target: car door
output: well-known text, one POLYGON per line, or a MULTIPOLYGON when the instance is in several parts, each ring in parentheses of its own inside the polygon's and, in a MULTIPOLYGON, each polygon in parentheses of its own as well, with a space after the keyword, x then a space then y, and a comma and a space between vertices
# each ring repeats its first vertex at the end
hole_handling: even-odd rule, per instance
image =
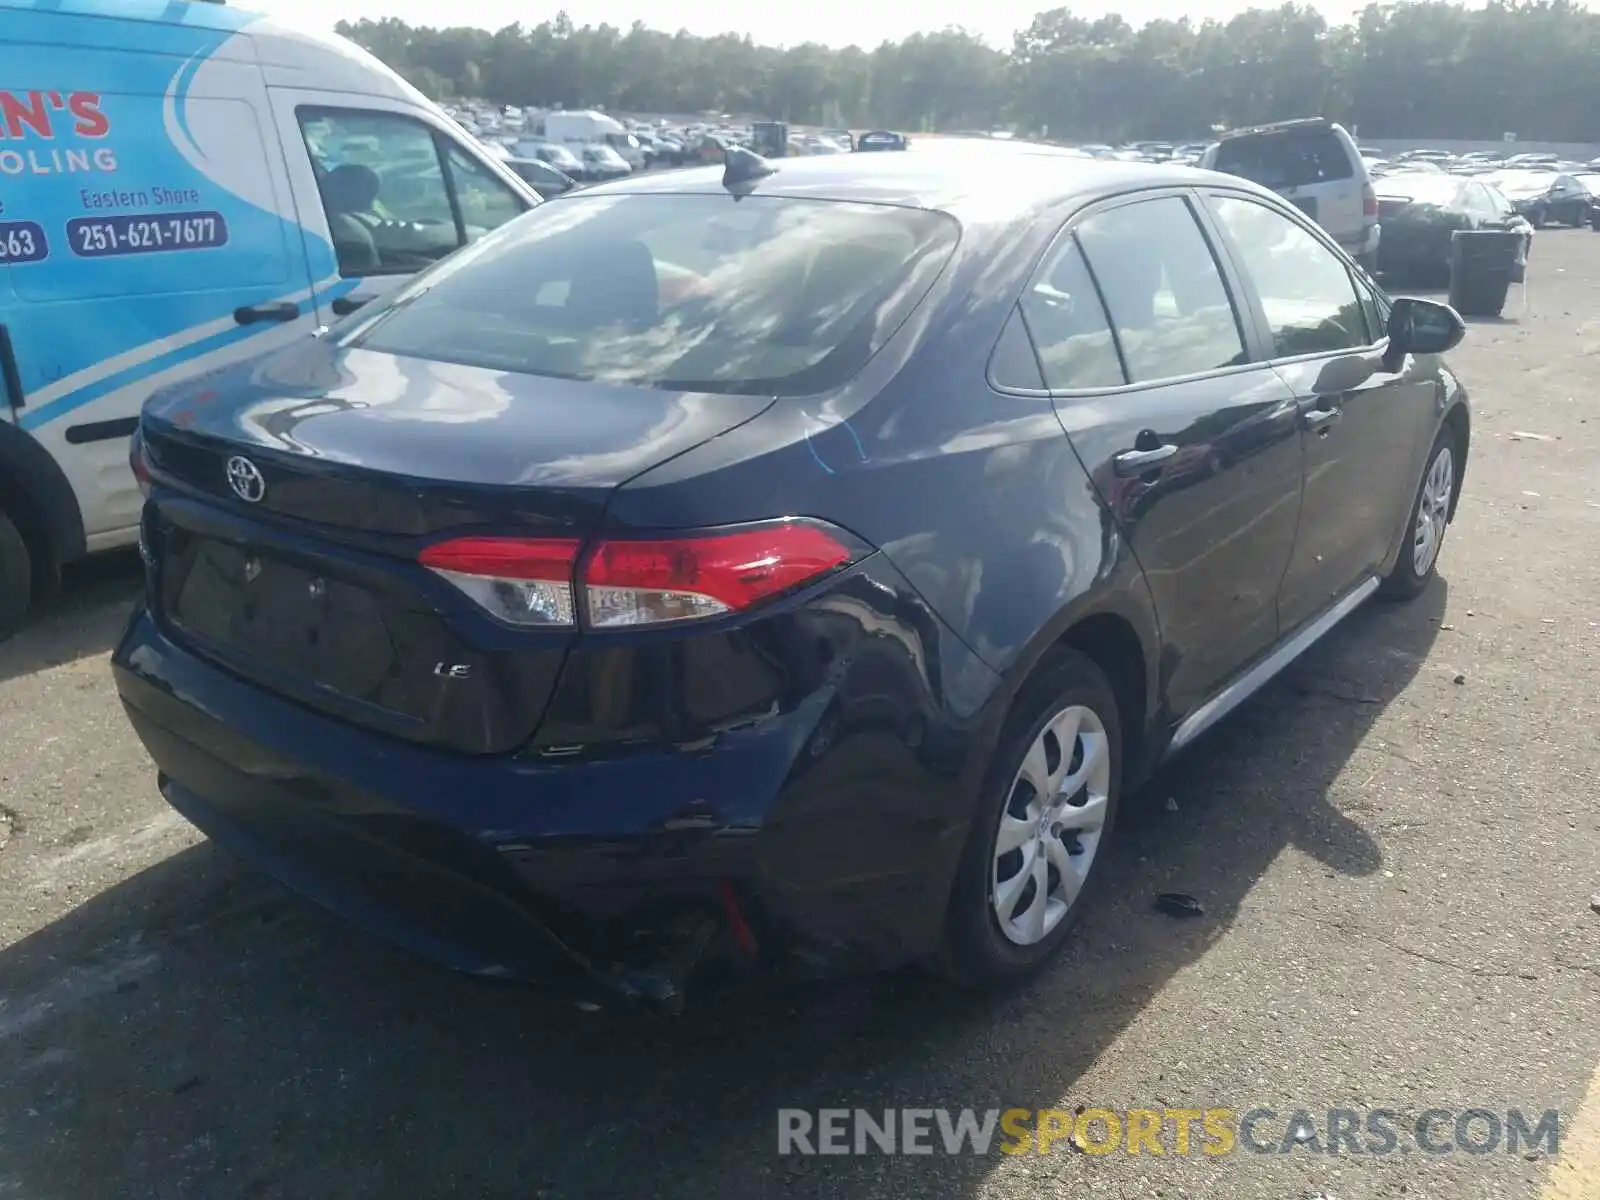
POLYGON ((1242 275, 1258 322, 1271 342, 1271 363, 1294 394, 1304 434, 1305 482, 1298 537, 1278 596, 1279 619, 1286 632, 1315 617, 1378 570, 1399 535, 1417 482, 1416 473, 1441 402, 1437 378, 1408 358, 1393 370, 1384 363, 1382 330, 1373 328, 1375 304, 1344 258, 1308 221, 1258 197, 1213 189, 1205 196, 1242 275))
POLYGON ((1278 374, 1256 362, 1227 279, 1187 191, 1126 198, 1091 210, 1057 241, 1020 303, 1061 423, 1148 581, 1162 627, 1164 688, 1174 721, 1209 699, 1227 677, 1271 646, 1277 637, 1276 594, 1293 548, 1301 490, 1301 449, 1294 398, 1278 374))
POLYGON ((501 164, 467 146, 431 112, 383 97, 272 87, 272 105, 302 221, 306 253, 319 284, 318 301, 325 321, 347 314, 459 248, 539 203, 536 193, 501 164))

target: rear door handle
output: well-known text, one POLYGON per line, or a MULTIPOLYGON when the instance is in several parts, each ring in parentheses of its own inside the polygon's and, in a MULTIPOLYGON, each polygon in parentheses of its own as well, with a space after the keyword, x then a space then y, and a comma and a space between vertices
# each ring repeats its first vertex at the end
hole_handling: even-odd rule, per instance
POLYGON ((1324 409, 1310 409, 1304 411, 1303 418, 1307 429, 1321 436, 1325 436, 1336 422, 1342 417, 1342 410, 1336 407, 1324 409))
POLYGON ((330 306, 333 313, 340 316, 347 315, 356 311, 371 301, 371 297, 343 296, 333 299, 330 306))
POLYGON ((287 322, 297 319, 301 314, 298 306, 292 302, 282 301, 258 305, 238 307, 234 311, 234 319, 238 325, 248 325, 263 322, 287 322))
POLYGON ((1172 458, 1178 453, 1179 447, 1175 444, 1163 444, 1152 448, 1127 450, 1115 455, 1112 461, 1115 473, 1124 476, 1140 474, 1172 458))

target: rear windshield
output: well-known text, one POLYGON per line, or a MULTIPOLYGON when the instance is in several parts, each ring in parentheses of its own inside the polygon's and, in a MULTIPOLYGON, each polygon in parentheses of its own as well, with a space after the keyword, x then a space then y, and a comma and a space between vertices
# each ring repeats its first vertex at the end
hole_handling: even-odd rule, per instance
POLYGON ((1352 178, 1354 171, 1351 157, 1338 137, 1329 129, 1291 133, 1248 136, 1226 139, 1218 147, 1214 169, 1242 177, 1274 189, 1297 187, 1352 178))
POLYGON ((682 390, 799 396, 836 387, 856 374, 924 296, 959 240, 959 225, 947 215, 904 207, 749 195, 626 194, 571 196, 535 209, 418 276, 368 321, 359 318, 344 343, 386 352, 515 372, 682 390))
POLYGON ((1375 190, 1380 199, 1392 197, 1441 206, 1450 206, 1453 202, 1461 184, 1451 176, 1422 173, 1385 176, 1375 182, 1375 190))
POLYGON ((1556 174, 1547 172, 1512 170, 1498 173, 1485 180, 1513 199, 1525 199, 1543 194, 1553 186, 1556 180, 1556 174))

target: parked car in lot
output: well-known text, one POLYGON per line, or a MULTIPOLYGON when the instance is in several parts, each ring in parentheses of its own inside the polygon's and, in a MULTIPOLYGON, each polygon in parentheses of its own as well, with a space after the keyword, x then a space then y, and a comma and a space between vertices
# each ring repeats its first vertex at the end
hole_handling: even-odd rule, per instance
POLYGON ((1514 229, 1525 235, 1519 263, 1525 268, 1533 239, 1533 227, 1496 188, 1477 179, 1437 173, 1409 172, 1385 175, 1375 181, 1382 233, 1377 264, 1387 283, 1448 283, 1451 267, 1451 238, 1455 230, 1514 229))
POLYGON ((632 169, 628 162, 610 146, 598 144, 579 146, 576 151, 583 166, 584 178, 591 181, 602 182, 624 177, 631 173, 632 169))
POLYGON ((538 207, 323 334, 151 398, 132 451, 144 487, 145 596, 113 656, 117 688, 169 801, 204 830, 326 906, 453 966, 674 1006, 702 969, 816 971, 929 960, 969 985, 1007 985, 1057 952, 1098 880, 1123 793, 1210 728, 1372 594, 1416 597, 1433 577, 1469 450, 1467 395, 1441 357, 1463 336, 1461 319, 1440 303, 1385 297, 1314 222, 1264 187, 1195 169, 1016 151, 1006 171, 971 171, 971 153, 823 156, 637 176, 538 207))
POLYGON ((1200 166, 1244 177, 1278 192, 1327 230, 1351 256, 1371 270, 1375 262, 1380 238, 1376 199, 1366 163, 1349 133, 1336 123, 1319 118, 1305 118, 1226 132, 1201 158, 1200 166))
POLYGON ((855 139, 854 148, 855 152, 869 152, 902 151, 907 149, 910 143, 905 134, 889 131, 870 131, 862 134, 855 139))
POLYGON ((1588 195, 1588 210, 1586 214, 1586 222, 1592 230, 1600 232, 1600 172, 1591 172, 1587 171, 1573 176, 1588 195))
POLYGON ((543 199, 550 199, 568 192, 578 186, 577 181, 551 165, 536 158, 521 158, 511 157, 504 160, 508 168, 530 185, 543 199))
POLYGON ((683 164, 685 153, 684 148, 679 142, 662 135, 638 130, 634 135, 643 149, 647 166, 678 166, 683 164))
POLYGON ((574 180, 588 179, 588 170, 582 159, 571 149, 565 146, 552 143, 523 141, 516 144, 514 157, 531 158, 548 164, 574 180))
POLYGON ((1587 222, 1589 207, 1589 193, 1576 177, 1536 167, 1512 167, 1478 177, 1495 187, 1509 199, 1518 212, 1537 229, 1551 223, 1581 226, 1587 222))
POLYGON ((1545 197, 1544 218, 1545 222, 1572 226, 1582 226, 1588 223, 1591 207, 1592 193, 1582 174, 1564 172, 1557 175, 1545 197))

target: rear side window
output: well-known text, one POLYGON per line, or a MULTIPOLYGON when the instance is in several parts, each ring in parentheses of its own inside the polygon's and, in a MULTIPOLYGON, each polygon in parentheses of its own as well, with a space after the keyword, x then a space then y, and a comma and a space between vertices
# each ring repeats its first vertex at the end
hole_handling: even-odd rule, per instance
POLYGON ((1134 203, 1098 214, 1081 223, 1077 231, 1082 251, 1098 284, 1125 360, 1128 376, 1135 383, 1208 372, 1249 361, 1238 320, 1217 264, 1188 203, 1179 197, 1167 197, 1134 203))
POLYGON ((1215 169, 1251 180, 1269 188, 1284 189, 1349 179, 1354 175, 1354 166, 1344 145, 1330 128, 1291 133, 1246 136, 1224 140, 1218 146, 1215 169))
POLYGON ((1509 220, 1516 216, 1516 209, 1500 190, 1493 186, 1485 184, 1482 188, 1490 203, 1496 211, 1496 217, 1500 220, 1509 220))
POLYGON ((1047 388, 1056 390, 1119 386, 1126 381, 1111 326, 1076 239, 1069 234, 1053 252, 1023 298, 1021 309, 1039 357, 1047 388))
POLYGON ((762 196, 629 194, 577 196, 537 210, 419 277, 347 336, 355 343, 386 352, 515 372, 673 389, 749 394, 802 395, 838 386, 857 372, 925 295, 959 239, 959 225, 945 214, 901 207, 762 196))

